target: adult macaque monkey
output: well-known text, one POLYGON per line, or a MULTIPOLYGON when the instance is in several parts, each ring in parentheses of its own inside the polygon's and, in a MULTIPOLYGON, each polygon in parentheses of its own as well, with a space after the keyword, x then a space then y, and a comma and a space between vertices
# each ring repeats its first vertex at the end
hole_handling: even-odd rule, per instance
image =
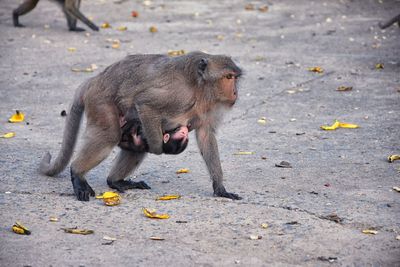
MULTIPOLYGON (((76 26, 78 18, 80 20, 84 23, 94 31, 98 31, 99 29, 98 27, 82 14, 79 10, 81 0, 54 0, 60 4, 65 15, 67 20, 68 26, 70 31, 84 31, 84 29, 76 26)), ((15 27, 25 27, 19 23, 19 16, 23 15, 33 10, 39 1, 40 0, 24 0, 24 2, 17 8, 13 12, 13 22, 15 27)))
MULTIPOLYGON (((52 176, 61 172, 67 165, 71 158, 83 112, 85 111, 87 120, 85 141, 71 167, 71 178, 74 190, 78 200, 85 201, 95 194, 84 177, 87 172, 104 160, 121 140, 122 132, 120 122, 122 116, 127 122, 131 118, 132 110, 137 110, 148 145, 150 153, 159 154, 163 153, 163 130, 186 126, 191 130, 195 130, 198 146, 210 174, 215 195, 233 199, 241 199, 237 194, 227 192, 223 184, 223 177, 215 133, 224 108, 229 108, 237 101, 237 83, 242 70, 228 57, 220 55, 211 55, 200 52, 195 52, 177 57, 170 57, 163 55, 132 55, 108 67, 101 73, 85 82, 76 92, 66 123, 61 151, 52 163, 50 153, 45 154, 40 166, 41 173, 52 176)), ((107 185, 120 191, 133 188, 149 188, 145 183, 124 180, 142 161, 147 153, 128 151, 122 148, 107 179, 107 185)))

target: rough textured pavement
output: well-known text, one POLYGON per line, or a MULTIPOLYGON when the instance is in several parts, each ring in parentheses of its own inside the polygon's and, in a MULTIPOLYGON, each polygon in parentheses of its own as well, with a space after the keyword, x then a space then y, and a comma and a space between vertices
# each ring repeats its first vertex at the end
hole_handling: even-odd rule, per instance
MULTIPOLYGON (((113 28, 96 32, 88 31, 81 33, 68 33, 65 20, 58 6, 50 1, 41 1, 36 9, 20 19, 27 28, 17 29, 12 26, 11 13, 18 1, 2 0, 0 4, 0 133, 15 132, 16 136, 10 139, 0 139, 0 265, 5 266, 168 266, 400 266, 400 194, 391 188, 400 185, 400 162, 388 163, 386 159, 389 154, 400 154, 400 30, 396 24, 382 32, 376 24, 400 13, 400 1, 288 1, 252 1, 255 10, 245 10, 246 1, 126 1, 84 0, 80 9, 98 25, 108 21, 113 28), (121 205, 109 208, 93 197, 89 203, 78 202, 73 195, 68 169, 55 178, 39 175, 36 170, 41 158, 46 151, 56 154, 59 148, 65 119, 59 113, 68 107, 77 85, 126 55, 136 53, 162 53, 180 49, 188 51, 200 50, 215 54, 230 54, 246 72, 240 86, 240 100, 226 117, 218 135, 219 145, 227 190, 242 195, 243 201, 232 201, 213 197, 210 180, 191 133, 189 148, 179 156, 148 156, 133 178, 146 181, 153 189, 144 191, 136 190, 125 193, 121 205), (320 129, 320 125, 331 124, 335 119, 360 125, 359 129, 340 129, 328 132, 320 129), (142 214, 141 207, 155 208, 172 216, 167 220, 151 220, 142 214), (32 234, 28 236, 14 234, 10 229, 17 219, 30 228, 32 234), (85 236, 64 233, 60 228, 75 227, 95 230, 94 234, 85 236), (26 122, 17 124, 6 123, 8 119, 17 108, 26 114, 26 122), (182 194, 182 199, 163 202, 153 200, 160 194, 182 194), (92 64, 98 67, 93 73, 73 72, 70 68, 85 68, 92 64), (291 164, 293 168, 278 168, 274 165, 284 160, 291 164), (320 74, 306 70, 317 65, 325 71, 320 74), (352 91, 342 92, 335 90, 340 86, 353 86, 352 91), (176 175, 175 170, 188 167, 191 173, 176 175), (376 229, 376 236, 362 233, 364 229, 376 229), (112 40, 120 40, 120 48, 112 48, 112 40), (250 155, 233 155, 239 151, 255 152, 250 155), (111 245, 103 236, 118 238, 111 245), (131 10, 139 11, 139 17, 131 18, 131 10), (257 9, 266 4, 269 8, 266 13, 257 9), (150 240, 151 236, 163 237, 163 241, 150 240), (260 235, 261 239, 251 240, 249 235, 260 235), (127 31, 117 31, 118 26, 127 26, 127 31), (150 26, 155 26, 159 32, 150 33, 150 26), (266 118, 266 124, 257 123, 262 116, 266 118), (377 63, 385 64, 383 69, 375 69, 377 63), (51 216, 57 217, 59 222, 49 222, 51 216), (262 222, 270 226, 265 229, 261 227, 262 222)), ((88 180, 97 193, 109 190, 105 179, 117 149, 112 156, 88 174, 88 180)))

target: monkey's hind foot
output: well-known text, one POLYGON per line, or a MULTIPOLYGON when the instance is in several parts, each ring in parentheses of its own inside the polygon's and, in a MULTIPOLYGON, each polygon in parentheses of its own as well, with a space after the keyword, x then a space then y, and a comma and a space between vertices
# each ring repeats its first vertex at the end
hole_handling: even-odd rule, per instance
POLYGON ((214 195, 218 197, 223 197, 228 198, 234 200, 240 200, 242 199, 239 195, 234 193, 230 193, 225 190, 225 188, 221 189, 214 190, 214 195))
POLYGON ((76 27, 72 28, 69 28, 69 31, 76 32, 81 32, 86 31, 84 28, 76 27))
POLYGON ((122 193, 129 189, 151 189, 151 187, 147 185, 144 181, 135 182, 131 180, 112 181, 108 180, 107 179, 107 184, 108 184, 110 188, 115 189, 122 193))
POLYGON ((95 192, 87 182, 85 179, 80 177, 71 170, 71 179, 75 195, 76 195, 78 200, 81 201, 89 201, 89 196, 95 197, 95 192))

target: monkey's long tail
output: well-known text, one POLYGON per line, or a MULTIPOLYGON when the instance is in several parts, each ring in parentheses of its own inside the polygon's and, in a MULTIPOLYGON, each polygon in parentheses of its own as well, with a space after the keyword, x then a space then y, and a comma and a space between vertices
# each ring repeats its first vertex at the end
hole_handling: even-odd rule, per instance
POLYGON ((84 109, 84 105, 78 100, 73 103, 66 121, 62 143, 62 147, 58 154, 57 158, 51 164, 51 154, 48 152, 45 154, 40 164, 39 171, 41 173, 49 176, 53 176, 58 174, 63 171, 68 164, 72 156, 74 148, 76 143, 77 137, 79 131, 79 127, 82 117, 84 109))

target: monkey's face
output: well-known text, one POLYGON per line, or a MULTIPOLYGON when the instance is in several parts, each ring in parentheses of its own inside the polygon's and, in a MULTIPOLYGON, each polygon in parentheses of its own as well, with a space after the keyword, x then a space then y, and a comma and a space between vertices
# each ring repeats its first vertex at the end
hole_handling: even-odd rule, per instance
POLYGON ((235 103, 237 99, 238 95, 237 85, 238 79, 240 75, 237 74, 233 72, 228 72, 227 74, 223 75, 219 82, 219 86, 220 92, 219 100, 223 103, 228 105, 229 106, 233 106, 235 103))
POLYGON ((163 152, 166 154, 178 154, 184 151, 188 144, 189 139, 188 138, 188 127, 184 126, 181 126, 171 131, 166 132, 163 136, 163 152))

